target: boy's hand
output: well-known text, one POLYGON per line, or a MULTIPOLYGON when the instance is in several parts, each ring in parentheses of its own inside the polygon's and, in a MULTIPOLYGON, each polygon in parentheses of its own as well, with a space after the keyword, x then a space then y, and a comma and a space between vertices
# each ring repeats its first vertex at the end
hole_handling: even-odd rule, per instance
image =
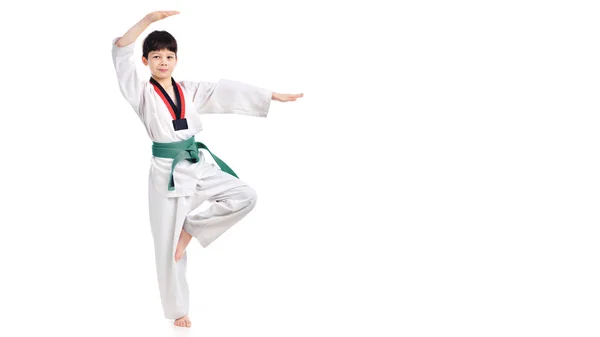
POLYGON ((303 93, 297 94, 289 94, 273 93, 272 96, 272 100, 283 102, 296 101, 297 98, 299 98, 303 97, 303 93))
POLYGON ((178 11, 156 11, 154 12, 148 13, 145 17, 146 20, 150 23, 152 23, 166 18, 170 16, 175 15, 181 13, 178 11))

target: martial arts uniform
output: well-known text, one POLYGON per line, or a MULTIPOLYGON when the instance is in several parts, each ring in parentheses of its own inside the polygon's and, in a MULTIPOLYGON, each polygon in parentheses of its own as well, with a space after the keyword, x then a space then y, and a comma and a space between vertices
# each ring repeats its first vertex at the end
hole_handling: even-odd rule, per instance
MULTIPOLYGON (((188 314, 188 286, 186 280, 186 254, 176 264, 174 256, 182 227, 206 247, 251 211, 256 203, 256 192, 233 175, 225 172, 218 166, 205 160, 206 150, 200 150, 193 160, 181 160, 172 169, 173 158, 157 156, 153 151, 149 174, 149 205, 151 230, 153 235, 158 283, 165 317, 173 320, 188 314), (208 200, 210 208, 199 212, 199 205, 208 200)), ((112 56, 121 92, 140 118, 154 144, 180 144, 193 141, 192 137, 202 131, 201 115, 208 113, 234 113, 259 117, 266 117, 270 106, 272 91, 231 80, 220 80, 215 83, 188 81, 174 82, 174 89, 180 97, 179 104, 170 105, 157 82, 150 82, 150 76, 142 77, 136 71, 136 62, 141 62, 140 58, 133 58, 135 42, 121 48, 115 45, 118 38, 113 40, 112 56), (179 115, 173 112, 179 107, 179 115)))

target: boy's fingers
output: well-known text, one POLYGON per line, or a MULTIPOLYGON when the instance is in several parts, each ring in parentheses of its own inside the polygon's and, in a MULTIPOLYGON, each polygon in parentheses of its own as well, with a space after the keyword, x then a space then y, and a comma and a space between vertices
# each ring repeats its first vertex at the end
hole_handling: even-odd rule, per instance
POLYGON ((175 15, 181 13, 178 11, 162 11, 161 14, 165 16, 170 16, 175 15))

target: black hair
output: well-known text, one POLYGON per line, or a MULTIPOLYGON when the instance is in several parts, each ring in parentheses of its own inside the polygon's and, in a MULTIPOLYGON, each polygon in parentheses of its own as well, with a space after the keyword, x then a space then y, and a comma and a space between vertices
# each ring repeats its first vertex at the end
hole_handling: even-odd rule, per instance
POLYGON ((166 49, 173 52, 177 55, 177 42, 175 38, 171 34, 166 31, 153 31, 144 39, 143 46, 143 57, 148 58, 149 52, 162 50, 166 49))

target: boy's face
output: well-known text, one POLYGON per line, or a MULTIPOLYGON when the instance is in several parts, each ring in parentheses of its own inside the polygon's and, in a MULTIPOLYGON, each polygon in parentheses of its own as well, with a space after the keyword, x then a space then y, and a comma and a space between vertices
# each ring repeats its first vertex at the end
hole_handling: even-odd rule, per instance
POLYGON ((148 53, 148 59, 142 57, 143 64, 149 67, 151 72, 154 77, 161 79, 166 79, 170 78, 173 71, 177 63, 177 57, 175 53, 166 49, 158 51, 152 51, 148 53))

